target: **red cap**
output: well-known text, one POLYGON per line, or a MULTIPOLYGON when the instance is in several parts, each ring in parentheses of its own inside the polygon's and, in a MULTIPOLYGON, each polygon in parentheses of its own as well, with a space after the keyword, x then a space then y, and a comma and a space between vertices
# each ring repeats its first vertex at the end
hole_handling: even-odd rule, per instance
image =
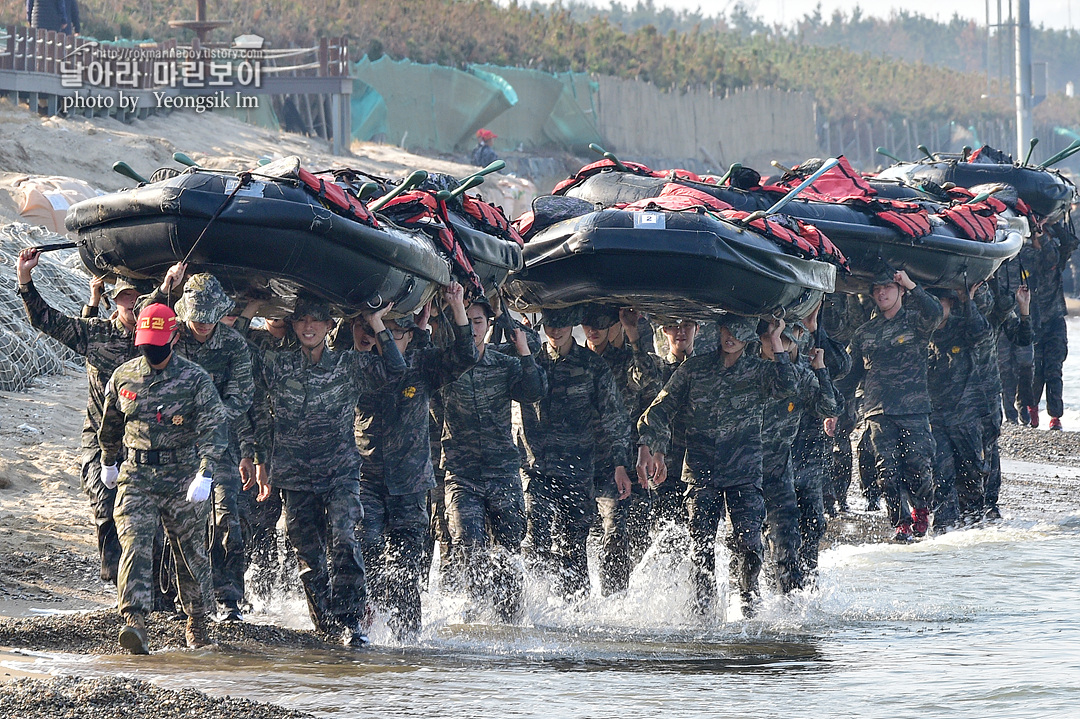
POLYGON ((177 320, 175 312, 165 304, 155 303, 147 306, 140 313, 137 321, 134 344, 138 346, 145 345, 154 345, 163 346, 168 344, 177 326, 177 320))
POLYGON ((476 136, 479 140, 483 140, 488 141, 497 138, 497 135, 491 131, 485 128, 481 128, 476 132, 476 136))

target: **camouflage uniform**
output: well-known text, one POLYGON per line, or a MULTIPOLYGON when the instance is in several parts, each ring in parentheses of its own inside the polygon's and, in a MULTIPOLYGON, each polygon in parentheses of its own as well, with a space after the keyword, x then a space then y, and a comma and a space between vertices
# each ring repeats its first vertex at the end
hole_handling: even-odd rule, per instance
MULTIPOLYGON (((404 360, 391 340, 383 341, 384 358, 372 353, 324 349, 318 362, 312 363, 302 350, 265 352, 261 377, 265 390, 256 393, 256 403, 269 402, 269 408, 259 408, 258 446, 272 448, 269 455, 271 485, 283 493, 287 537, 298 555, 301 577, 313 623, 322 633, 333 634, 339 621, 351 629, 362 619, 366 604, 366 585, 364 565, 356 530, 363 515, 359 482, 361 460, 353 431, 355 408, 359 397, 379 390, 404 368, 404 360)), ((323 305, 312 311, 329 316, 329 310, 323 305)))
POLYGON ((1049 233, 1042 236, 1035 273, 1039 276, 1037 292, 1032 296, 1032 304, 1038 306, 1039 326, 1034 345, 1033 388, 1033 406, 1037 406, 1042 398, 1044 387, 1046 395, 1046 412, 1052 418, 1060 418, 1063 412, 1063 389, 1062 368, 1068 354, 1068 344, 1065 318, 1067 314, 1062 285, 1062 270, 1068 255, 1061 256, 1062 244, 1068 244, 1069 248, 1075 247, 1060 226, 1054 226, 1049 233))
POLYGON ((929 337, 942 317, 941 304, 921 287, 917 286, 905 296, 901 307, 891 320, 881 312, 854 332, 849 349, 852 359, 851 376, 860 383, 857 399, 860 403, 860 416, 866 421, 875 458, 875 466, 894 528, 910 524, 911 520, 904 511, 905 500, 921 515, 929 510, 933 495, 931 464, 934 453, 934 442, 929 423, 930 403, 926 382, 929 337))
MULTIPOLYGON (((663 483, 656 486, 653 495, 653 508, 652 521, 653 529, 658 529, 662 523, 671 522, 681 525, 686 525, 687 521, 686 507, 687 485, 683 477, 683 472, 686 450, 686 429, 681 420, 676 418, 672 431, 670 451, 665 457, 667 476, 663 483)), ((681 363, 670 350, 662 357, 658 358, 662 385, 666 385, 676 370, 685 360, 703 354, 698 351, 695 337, 694 348, 681 363)))
POLYGON ((154 578, 152 559, 153 540, 160 523, 164 523, 176 566, 180 599, 189 618, 203 617, 211 600, 212 585, 205 545, 206 529, 205 503, 190 503, 186 498, 187 487, 197 473, 211 474, 227 445, 226 411, 208 374, 200 366, 174 354, 163 370, 153 370, 144 357, 134 358, 117 368, 106 388, 99 438, 104 465, 116 464, 123 450, 125 458, 120 467, 115 517, 122 550, 118 581, 118 607, 122 615, 144 615, 151 610, 154 578))
POLYGON ((399 634, 419 632, 421 624, 419 585, 424 546, 429 530, 428 494, 435 484, 430 452, 430 398, 439 388, 452 382, 476 362, 477 352, 469 326, 455 326, 453 343, 445 348, 430 346, 408 351, 405 356, 407 368, 404 373, 389 380, 375 392, 362 396, 357 408, 356 438, 363 460, 360 485, 364 514, 361 526, 361 544, 373 601, 392 612, 391 624, 399 634))
MULTIPOLYGON (((797 493, 792 449, 804 418, 819 425, 824 417, 835 417, 837 413, 836 395, 828 369, 813 369, 805 352, 801 350, 797 360, 791 364, 795 374, 795 392, 788 398, 768 401, 763 416, 763 466, 762 487, 771 557, 776 564, 776 577, 781 592, 787 592, 801 585, 803 575, 799 560, 801 547, 805 541, 816 546, 824 532, 825 522, 820 477, 814 482, 808 482, 801 493, 797 493), (803 522, 804 512, 800 511, 803 504, 807 505, 803 522)), ((808 570, 816 568, 816 562, 808 570)))
POLYGON ((50 307, 39 294, 34 284, 19 285, 19 293, 23 300, 31 325, 86 358, 88 397, 80 442, 81 454, 81 488, 89 497, 97 533, 101 579, 116 584, 121 549, 114 520, 114 506, 117 489, 108 489, 100 480, 101 453, 97 438, 105 396, 105 387, 116 367, 139 354, 133 343, 133 332, 125 327, 118 318, 70 318, 50 307))
POLYGON ((962 304, 957 297, 945 326, 935 330, 932 336, 928 364, 928 387, 932 407, 931 422, 936 448, 933 466, 934 494, 934 531, 942 531, 957 524, 962 517, 968 520, 981 519, 983 512, 984 478, 988 470, 982 434, 982 419, 986 412, 985 390, 980 386, 984 378, 975 356, 977 346, 983 342, 988 350, 993 350, 990 325, 971 299, 962 304))
MULTIPOLYGON (((648 548, 652 498, 650 492, 640 486, 635 477, 631 477, 632 496, 620 501, 614 477, 615 468, 608 443, 600 442, 597 447, 594 483, 597 505, 603 529, 600 553, 601 593, 606 596, 628 588, 630 573, 648 548)), ((630 423, 632 448, 637 446, 636 424, 641 415, 662 388, 660 370, 654 357, 644 349, 644 342, 631 343, 627 340, 621 348, 608 344, 601 356, 610 368, 630 423)), ((618 308, 612 308, 614 319, 618 321, 618 308)), ((628 466, 628 474, 633 475, 632 467, 628 466)))
MULTIPOLYGON (((238 502, 242 484, 239 473, 241 455, 239 434, 248 424, 247 414, 255 391, 250 350, 242 334, 219 322, 233 305, 216 278, 209 274, 201 273, 189 277, 175 307, 180 326, 180 338, 174 348, 178 354, 198 364, 210 374, 226 409, 229 443, 214 480, 209 530, 209 553, 216 601, 228 609, 235 609, 244 598, 245 554, 238 502), (216 325, 206 342, 197 340, 186 323, 190 321, 216 325)), ((152 296, 152 301, 164 303, 169 299, 158 290, 152 296)))
POLYGON ((586 595, 589 590, 586 542, 596 510, 593 484, 596 464, 596 447, 601 441, 610 444, 612 460, 626 467, 630 466, 630 425, 612 374, 606 363, 594 353, 572 341, 568 352, 562 356, 547 343, 537 359, 548 380, 548 394, 537 403, 521 406, 524 445, 527 457, 525 494, 527 522, 527 547, 533 559, 546 569, 556 571, 559 589, 565 597, 586 595))
POLYGON ((546 395, 546 380, 533 355, 514 357, 488 346, 475 366, 439 392, 443 423, 441 434, 442 466, 446 472, 446 514, 458 563, 466 572, 464 584, 474 599, 485 593, 493 593, 496 607, 506 620, 514 620, 520 613, 523 578, 509 555, 518 555, 526 530, 524 498, 521 481, 521 458, 512 436, 511 401, 527 405, 541 400, 546 395), (495 546, 489 551, 489 529, 495 546))
MULTIPOLYGON (((712 607, 716 594, 714 541, 725 504, 733 524, 729 542, 733 569, 744 603, 749 603, 757 590, 757 579, 762 560, 761 530, 765 512, 762 494, 762 427, 764 408, 769 400, 790 397, 795 389, 795 376, 787 353, 779 353, 774 363, 743 352, 731 367, 724 367, 724 354, 720 350, 684 360, 638 423, 640 442, 655 452, 668 452, 675 424, 685 426, 686 450, 683 478, 688 482, 687 505, 692 546, 691 553, 698 609, 705 614, 712 607)), ((754 327, 737 338, 754 339, 754 327)))

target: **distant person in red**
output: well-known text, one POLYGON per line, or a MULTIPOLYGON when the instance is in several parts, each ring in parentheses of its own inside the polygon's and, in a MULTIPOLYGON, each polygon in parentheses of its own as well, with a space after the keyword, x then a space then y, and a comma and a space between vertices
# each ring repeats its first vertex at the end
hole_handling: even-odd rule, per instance
POLYGON ((31 27, 70 34, 78 34, 80 30, 79 8, 76 0, 26 0, 27 16, 28 23, 31 27))
POLYGON ((496 134, 489 130, 482 128, 476 132, 477 144, 470 154, 470 163, 476 166, 484 167, 499 159, 498 156, 491 146, 492 141, 497 138, 496 134))

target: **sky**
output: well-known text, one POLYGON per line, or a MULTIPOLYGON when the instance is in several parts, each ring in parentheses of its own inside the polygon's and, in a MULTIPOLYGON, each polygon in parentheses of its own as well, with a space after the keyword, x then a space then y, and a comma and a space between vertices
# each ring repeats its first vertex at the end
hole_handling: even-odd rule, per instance
MULTIPOLYGON (((943 21, 950 19, 954 14, 973 19, 983 25, 986 20, 986 0, 743 0, 743 4, 753 8, 753 13, 768 23, 789 24, 807 14, 820 2, 823 16, 829 17, 837 8, 849 13, 857 5, 862 8, 864 15, 887 16, 895 9, 904 9, 943 21)), ((1080 24, 1080 0, 1029 0, 1032 25, 1058 29, 1077 28, 1080 24)), ((653 0, 658 7, 668 7, 678 10, 700 10, 707 15, 714 15, 733 4, 736 0, 653 0)), ((990 0, 992 21, 996 21, 998 3, 1002 6, 1002 14, 1007 17, 1010 0, 990 0)), ((610 4, 609 0, 587 0, 602 7, 610 4)), ((637 0, 621 0, 624 5, 634 5, 637 0)), ((1018 5, 1018 0, 1011 0, 1014 7, 1018 5)))

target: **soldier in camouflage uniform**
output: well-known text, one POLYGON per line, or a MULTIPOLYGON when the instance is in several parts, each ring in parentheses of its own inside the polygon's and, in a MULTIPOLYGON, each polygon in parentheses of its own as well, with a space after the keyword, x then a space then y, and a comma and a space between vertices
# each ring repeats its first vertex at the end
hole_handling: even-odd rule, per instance
MULTIPOLYGON (((174 308, 181 323, 176 349, 179 355, 197 363, 210 374, 226 408, 229 436, 229 445, 215 477, 210 521, 208 525, 211 569, 216 599, 224 621, 241 621, 239 603, 245 599, 244 577, 246 562, 240 518, 239 499, 242 483, 240 468, 243 463, 247 474, 254 474, 252 442, 246 442, 242 453, 240 434, 249 428, 247 415, 255 391, 250 350, 242 335, 220 322, 234 305, 214 275, 199 273, 188 278, 174 308)), ((179 263, 170 268, 162 284, 149 300, 167 304, 185 274, 186 266, 179 263)))
MULTIPOLYGON (((762 430, 762 487, 770 555, 776 566, 776 581, 781 592, 786 593, 801 586, 803 577, 799 561, 799 552, 802 542, 800 534, 800 503, 796 492, 795 475, 792 459, 792 448, 803 417, 808 415, 818 421, 837 415, 836 395, 829 372, 824 363, 824 349, 810 347, 809 331, 800 322, 785 327, 781 337, 784 352, 789 356, 796 381, 794 393, 787 398, 770 400, 765 407, 762 430), (802 345, 812 354, 802 351, 802 345)), ((767 335, 761 337, 761 357, 774 362, 776 357, 767 335)), ((809 512, 809 517, 819 522, 824 530, 824 518, 823 513, 820 518, 809 512)), ((816 483, 818 494, 816 505, 821 506, 820 483, 816 483)), ((807 538, 816 544, 820 536, 807 538)))
POLYGON ((115 584, 121 549, 114 520, 115 486, 109 487, 102 483, 100 469, 100 448, 97 438, 107 383, 116 367, 139 354, 132 341, 137 316, 132 312, 139 294, 135 286, 122 279, 117 282, 110 294, 117 308, 110 318, 74 318, 64 315, 48 305, 33 284, 31 273, 38 263, 40 252, 28 247, 20 253, 17 270, 20 293, 31 325, 86 358, 88 397, 81 438, 81 488, 88 495, 95 523, 100 560, 100 575, 102 580, 115 584))
POLYGON ((269 402, 269 407, 258 408, 256 434, 259 447, 270 447, 268 482, 258 474, 261 501, 275 488, 283 495, 287 536, 297 554, 309 612, 316 629, 328 636, 340 635, 347 646, 364 646, 368 641, 362 625, 366 609, 366 583, 364 563, 356 533, 362 514, 359 479, 361 460, 353 430, 355 411, 359 397, 379 390, 405 370, 405 361, 381 319, 391 305, 367 316, 383 355, 329 349, 324 343, 333 323, 328 304, 311 298, 298 298, 290 323, 301 349, 265 352, 261 378, 264 389, 255 394, 256 403, 269 402))
POLYGON ((478 358, 464 304, 464 289, 453 281, 443 294, 451 310, 454 338, 448 347, 423 346, 407 351, 414 331, 427 333, 428 305, 413 328, 401 320, 388 323, 398 349, 404 354, 407 370, 375 391, 361 398, 357 411, 357 441, 363 460, 361 472, 361 500, 364 506, 361 543, 374 603, 391 612, 390 624, 399 638, 417 633, 422 625, 419 586, 424 546, 429 529, 428 493, 435 485, 429 442, 430 396, 474 365, 478 358))
MULTIPOLYGON (((687 485, 682 476, 686 450, 685 441, 686 429, 677 418, 673 427, 670 449, 666 456, 666 480, 653 488, 653 529, 659 529, 663 523, 672 522, 686 526, 687 518, 685 501, 687 485)), ((679 366, 688 358, 704 354, 698 350, 697 337, 701 325, 693 319, 670 320, 661 327, 667 351, 657 359, 661 374, 661 387, 666 384, 679 366)))
POLYGON ((441 430, 442 467, 446 472, 446 513, 458 567, 464 569, 464 586, 476 604, 490 596, 504 621, 516 621, 520 616, 524 580, 517 559, 526 529, 525 504, 521 480, 521 459, 512 437, 511 402, 528 405, 541 400, 547 394, 545 377, 533 355, 524 329, 515 327, 512 337, 516 356, 486 344, 495 313, 485 301, 473 302, 467 310, 474 343, 480 356, 477 363, 451 384, 444 386, 438 395, 443 423, 441 430))
POLYGON ((934 453, 934 442, 929 423, 930 403, 926 382, 927 354, 930 336, 943 317, 940 303, 910 279, 904 270, 891 275, 885 274, 876 278, 870 290, 879 313, 855 331, 849 346, 852 362, 851 374, 860 384, 860 417, 866 422, 879 476, 897 541, 910 541, 914 535, 923 536, 929 529, 929 511, 933 496, 931 464, 934 453), (911 505, 911 514, 905 512, 905 501, 911 505))
POLYGON ((683 475, 689 485, 687 501, 697 611, 704 615, 712 610, 716 596, 714 539, 725 508, 733 526, 729 540, 733 578, 739 589, 745 617, 753 613, 762 558, 761 532, 765 511, 762 495, 762 427, 764 407, 769 400, 790 397, 795 389, 795 375, 780 339, 783 321, 771 329, 768 338, 776 358, 771 362, 745 352, 747 344, 757 339, 757 319, 732 316, 721 320, 719 351, 693 357, 682 363, 639 421, 638 476, 660 484, 666 477, 665 457, 671 442, 673 424, 681 420, 686 429, 686 457, 683 475))
MULTIPOLYGON (((601 593, 605 596, 625 590, 629 584, 630 573, 648 548, 652 498, 647 483, 632 483, 630 496, 621 496, 614 482, 614 467, 608 442, 601 442, 597 447, 594 481, 597 505, 603 528, 600 556, 601 593)), ((608 305, 593 304, 586 307, 582 327, 585 333, 588 348, 605 360, 612 372, 630 423, 632 447, 637 444, 636 425, 641 414, 662 388, 659 366, 640 338, 638 313, 608 305), (609 341, 610 331, 617 327, 622 330, 623 344, 617 347, 609 341)))
POLYGON ((208 643, 205 624, 206 606, 210 602, 212 587, 205 547, 205 500, 209 497, 215 465, 227 446, 226 411, 207 371, 172 351, 177 326, 175 314, 167 305, 150 304, 140 313, 134 341, 145 356, 127 361, 116 369, 106 388, 99 438, 103 478, 118 483, 115 518, 122 551, 118 582, 118 608, 126 624, 119 636, 120 644, 133 653, 148 654, 144 619, 152 606, 153 565, 152 556, 153 539, 159 523, 164 523, 177 569, 179 595, 187 615, 187 645, 200 647, 208 643), (123 464, 117 468, 123 452, 123 464))
MULTIPOLYGON (((1061 417, 1063 410, 1063 391, 1062 368, 1068 354, 1068 344, 1065 317, 1067 313, 1063 294, 1062 271, 1072 251, 1076 249, 1077 241, 1070 224, 1063 221, 1050 227, 1046 233, 1033 235, 1033 243, 1039 251, 1036 272, 1039 276, 1038 289, 1032 300, 1038 305, 1039 325, 1034 345, 1033 390, 1033 406, 1037 408, 1042 398, 1044 387, 1046 395, 1046 411, 1050 418, 1048 426, 1050 430, 1062 430, 1061 417)), ((1031 426, 1037 426, 1037 411, 1031 426)))
POLYGON ((933 466, 934 491, 933 524, 935 532, 944 532, 962 522, 982 520, 984 494, 983 479, 988 470, 983 442, 981 421, 985 411, 984 391, 980 386, 983 378, 975 357, 975 347, 991 339, 992 330, 989 323, 969 296, 964 300, 955 290, 933 289, 930 293, 938 298, 943 310, 943 319, 931 337, 927 381, 932 410, 931 423, 936 449, 933 466))
POLYGON ((615 480, 621 497, 630 494, 630 482, 626 469, 630 454, 630 424, 608 363, 574 341, 572 330, 583 318, 581 305, 564 309, 543 311, 543 325, 547 341, 538 359, 548 381, 547 394, 537 403, 522 406, 523 441, 527 457, 526 474, 527 556, 542 569, 554 573, 557 591, 569 600, 589 595, 589 581, 586 547, 589 530, 596 512, 594 485, 597 445, 605 441, 610 447, 615 480))

